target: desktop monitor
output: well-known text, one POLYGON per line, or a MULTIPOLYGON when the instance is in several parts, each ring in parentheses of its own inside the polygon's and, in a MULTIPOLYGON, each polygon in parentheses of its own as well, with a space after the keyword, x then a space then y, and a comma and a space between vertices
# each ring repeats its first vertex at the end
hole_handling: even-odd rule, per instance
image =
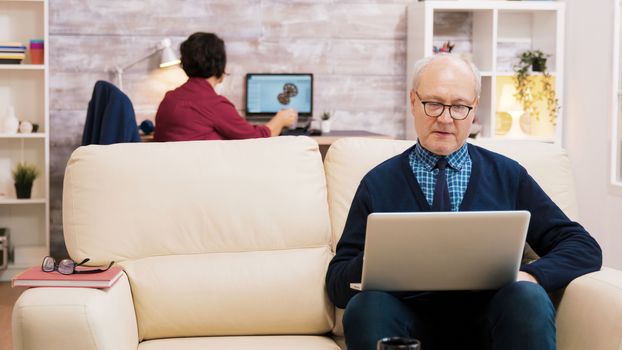
POLYGON ((288 108, 293 108, 297 110, 300 117, 311 117, 313 110, 313 75, 308 73, 293 73, 283 74, 261 73, 249 73, 246 77, 246 117, 261 116, 272 116, 280 110, 288 108))

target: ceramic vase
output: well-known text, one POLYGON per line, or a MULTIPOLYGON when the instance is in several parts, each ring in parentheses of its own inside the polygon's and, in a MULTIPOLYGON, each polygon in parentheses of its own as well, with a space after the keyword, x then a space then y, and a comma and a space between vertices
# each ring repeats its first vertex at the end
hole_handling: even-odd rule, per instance
POLYGON ((4 118, 2 128, 2 132, 6 134, 16 134, 18 130, 19 126, 19 121, 17 117, 15 115, 15 111, 13 106, 9 106, 8 109, 8 113, 6 117, 4 118))
POLYGON ((329 133, 331 130, 331 121, 329 120, 322 120, 321 123, 321 129, 322 133, 329 133))

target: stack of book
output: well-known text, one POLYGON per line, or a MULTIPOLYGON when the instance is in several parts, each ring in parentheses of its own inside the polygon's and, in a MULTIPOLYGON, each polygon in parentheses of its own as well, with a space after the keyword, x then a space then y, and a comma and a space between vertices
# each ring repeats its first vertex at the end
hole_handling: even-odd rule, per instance
POLYGON ((0 64, 19 64, 25 57, 26 47, 21 44, 22 43, 16 42, 0 42, 0 64))

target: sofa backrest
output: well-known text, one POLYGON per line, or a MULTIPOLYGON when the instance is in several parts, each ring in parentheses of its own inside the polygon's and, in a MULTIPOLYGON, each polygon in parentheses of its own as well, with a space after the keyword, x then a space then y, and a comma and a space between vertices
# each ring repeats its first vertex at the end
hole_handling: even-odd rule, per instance
POLYGON ((130 280, 141 339, 190 336, 212 336, 262 334, 322 334, 331 330, 334 320, 333 309, 325 293, 324 279, 327 265, 331 257, 331 237, 324 170, 317 143, 306 137, 282 137, 255 140, 125 144, 80 147, 72 154, 66 169, 63 196, 63 212, 65 241, 70 255, 78 261, 89 256, 94 264, 102 265, 113 259, 123 266, 130 280))
MULTIPOLYGON (((342 233, 353 196, 363 176, 376 165, 414 145, 414 141, 408 140, 393 140, 358 138, 343 138, 332 144, 326 156, 325 162, 332 230, 334 234, 333 247, 336 245, 342 233)), ((544 190, 570 218, 576 219, 577 214, 574 184, 570 163, 565 151, 559 147, 548 143, 533 141, 490 139, 468 140, 477 145, 507 156, 521 163, 544 190)))

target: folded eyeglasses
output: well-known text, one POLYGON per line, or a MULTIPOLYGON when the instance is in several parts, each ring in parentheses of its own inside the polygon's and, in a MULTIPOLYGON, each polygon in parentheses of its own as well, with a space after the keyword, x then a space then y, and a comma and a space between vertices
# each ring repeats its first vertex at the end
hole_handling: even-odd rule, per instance
POLYGON ((105 268, 87 269, 89 270, 80 269, 76 269, 76 267, 81 266, 89 261, 91 259, 85 258, 82 262, 77 263, 70 259, 63 259, 57 264, 55 259, 50 256, 46 256, 43 260, 41 268, 45 272, 50 272, 57 271, 62 274, 67 275, 74 274, 97 273, 107 271, 115 263, 112 260, 109 265, 105 268))

